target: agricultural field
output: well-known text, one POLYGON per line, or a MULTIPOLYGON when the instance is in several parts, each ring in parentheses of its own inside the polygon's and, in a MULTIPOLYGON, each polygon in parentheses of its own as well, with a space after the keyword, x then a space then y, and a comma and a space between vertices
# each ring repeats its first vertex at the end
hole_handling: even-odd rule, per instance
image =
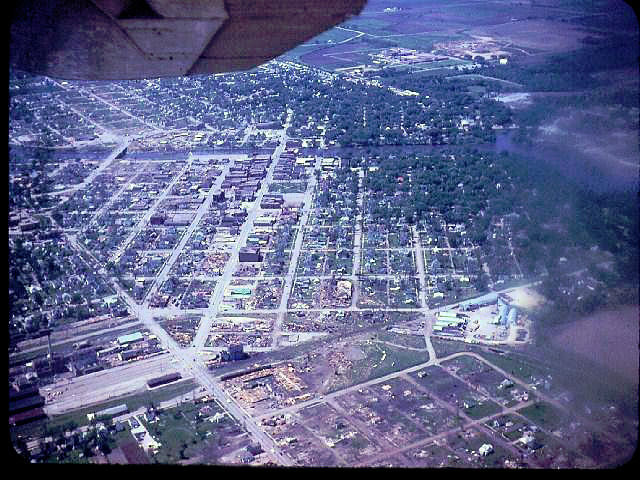
POLYGON ((376 68, 369 54, 376 53, 388 48, 405 48, 425 52, 437 51, 450 56, 448 60, 408 67, 419 71, 445 73, 452 67, 471 64, 462 57, 469 54, 484 54, 489 51, 530 60, 542 55, 567 52, 579 48, 589 33, 585 31, 584 26, 594 27, 597 17, 586 15, 583 7, 567 6, 567 12, 576 9, 571 22, 556 20, 557 12, 554 6, 528 5, 498 1, 477 3, 463 1, 423 3, 407 0, 394 3, 393 8, 389 10, 386 2, 371 1, 367 8, 367 14, 352 18, 339 27, 320 35, 287 53, 285 57, 331 71, 363 65, 376 68))

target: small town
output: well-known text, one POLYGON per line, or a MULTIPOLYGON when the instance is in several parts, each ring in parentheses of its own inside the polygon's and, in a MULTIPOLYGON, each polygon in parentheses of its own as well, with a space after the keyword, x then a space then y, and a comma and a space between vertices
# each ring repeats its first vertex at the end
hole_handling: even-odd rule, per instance
POLYGON ((11 69, 9 87, 9 428, 15 453, 27 463, 182 464, 309 467, 512 468, 597 469, 623 464, 637 445, 638 418, 609 392, 587 398, 573 388, 583 360, 549 354, 562 336, 560 317, 579 318, 636 304, 624 267, 634 248, 634 221, 603 202, 593 234, 571 218, 596 221, 579 200, 554 201, 562 187, 537 185, 538 177, 495 145, 528 131, 525 120, 503 95, 522 93, 522 84, 494 77, 538 51, 492 29, 491 36, 465 16, 466 35, 434 36, 428 49, 409 38, 420 25, 408 22, 402 42, 386 43, 381 19, 407 13, 387 6, 373 17, 357 17, 276 59, 245 72, 121 81, 61 80, 11 69))

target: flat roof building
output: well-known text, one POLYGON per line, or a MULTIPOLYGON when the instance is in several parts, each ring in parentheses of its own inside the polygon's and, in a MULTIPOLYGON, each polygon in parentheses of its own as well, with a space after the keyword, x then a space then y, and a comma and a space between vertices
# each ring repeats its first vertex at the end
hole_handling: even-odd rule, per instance
POLYGON ((239 262, 261 262, 262 258, 259 249, 250 247, 242 247, 239 252, 239 262))
POLYGON ((109 416, 115 416, 123 414, 129 412, 128 408, 126 404, 122 404, 117 406, 112 407, 96 412, 96 417, 109 416))
POLYGON ((141 332, 134 332, 134 333, 126 335, 120 336, 117 340, 120 345, 125 345, 143 340, 143 336, 141 332))

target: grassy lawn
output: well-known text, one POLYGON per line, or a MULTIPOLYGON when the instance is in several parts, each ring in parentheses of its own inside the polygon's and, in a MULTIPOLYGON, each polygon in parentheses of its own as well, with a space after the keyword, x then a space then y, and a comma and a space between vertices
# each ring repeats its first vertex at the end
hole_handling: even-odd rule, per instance
POLYGON ((502 355, 485 352, 482 352, 482 356, 500 368, 520 379, 526 382, 531 382, 535 376, 537 378, 542 378, 550 373, 549 369, 541 365, 537 365, 522 358, 518 358, 513 354, 502 355))
POLYGON ((60 415, 56 415, 45 421, 48 428, 54 428, 63 425, 71 420, 79 425, 89 425, 87 414, 123 404, 127 405, 129 411, 133 411, 152 402, 156 404, 179 396, 189 392, 195 389, 197 385, 193 379, 183 381, 152 391, 145 391, 111 400, 107 402, 84 408, 60 415))
POLYGON ((478 360, 472 357, 466 356, 462 356, 442 363, 446 368, 453 367, 457 369, 455 373, 460 376, 465 377, 470 374, 484 370, 486 367, 486 365, 478 360))
MULTIPOLYGON (((227 415, 215 422, 209 421, 206 415, 199 414, 202 404, 185 403, 179 406, 166 410, 159 414, 156 422, 145 424, 150 433, 161 445, 157 453, 151 457, 154 463, 175 463, 201 454, 204 448, 212 442, 222 444, 225 433, 239 433, 234 421, 227 415)), ((210 415, 223 412, 221 408, 215 401, 207 404, 212 409, 210 415)), ((216 460, 212 458, 206 460, 216 460)))
POLYGON ((487 416, 499 413, 503 408, 496 403, 489 400, 485 400, 482 404, 477 404, 471 408, 464 410, 467 415, 471 418, 476 419, 482 418, 487 416))
POLYGON ((348 387, 348 386, 360 383, 392 373, 429 360, 427 352, 419 352, 390 346, 386 344, 382 345, 378 343, 367 341, 357 345, 365 354, 365 359, 354 361, 351 370, 344 375, 336 377, 333 384, 328 391, 333 391, 348 387))
POLYGON ((522 415, 537 425, 547 430, 553 430, 564 424, 567 420, 565 414, 561 412, 556 408, 549 404, 544 402, 539 402, 517 411, 522 415))
POLYGON ((395 333, 393 332, 382 331, 376 334, 377 340, 384 342, 388 342, 393 344, 405 346, 413 348, 422 349, 426 348, 424 337, 423 335, 411 335, 395 333))
POLYGON ((435 350, 438 357, 445 357, 451 354, 455 353, 468 351, 472 350, 469 345, 458 341, 451 340, 447 340, 432 338, 431 342, 435 350))

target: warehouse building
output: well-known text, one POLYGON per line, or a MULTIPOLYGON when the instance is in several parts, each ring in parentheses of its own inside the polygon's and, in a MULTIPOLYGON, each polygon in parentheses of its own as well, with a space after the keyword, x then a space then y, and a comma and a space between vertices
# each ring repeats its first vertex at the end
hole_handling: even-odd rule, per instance
POLYGON ((473 299, 459 303, 459 309, 465 311, 468 310, 473 310, 496 303, 498 300, 498 295, 495 293, 489 293, 489 294, 473 299))
POLYGON ((122 404, 116 406, 104 409, 95 413, 95 415, 97 418, 110 416, 111 417, 121 415, 129 412, 128 408, 126 404, 122 404))
POLYGON ((134 333, 118 337, 117 341, 120 346, 126 346, 143 340, 143 336, 141 332, 134 332, 134 333))

